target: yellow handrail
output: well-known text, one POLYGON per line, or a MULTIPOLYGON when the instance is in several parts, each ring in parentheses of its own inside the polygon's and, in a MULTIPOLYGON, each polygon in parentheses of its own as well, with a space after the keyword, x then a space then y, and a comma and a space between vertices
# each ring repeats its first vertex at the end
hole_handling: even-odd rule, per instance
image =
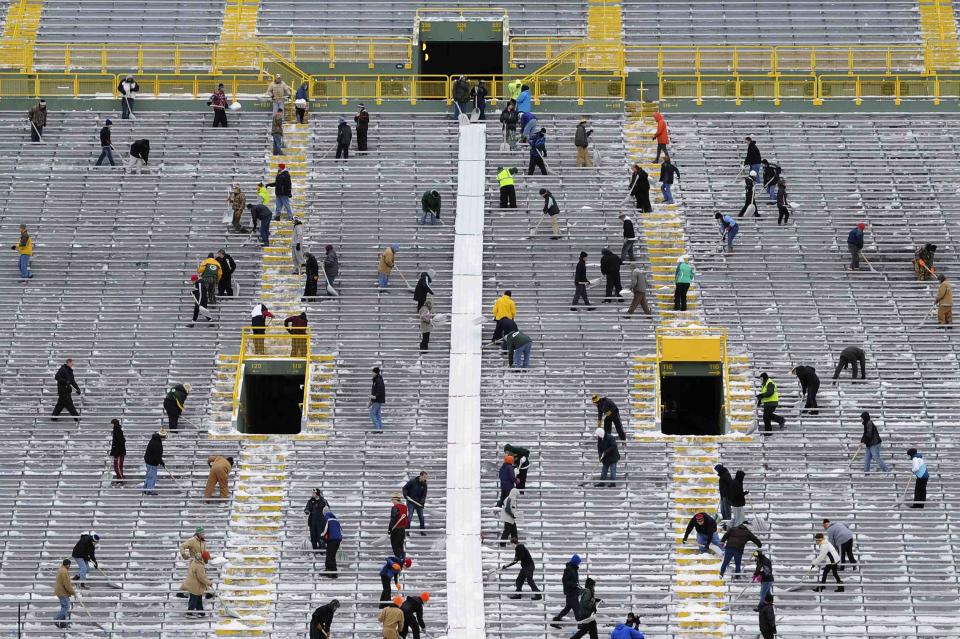
POLYGON ((305 360, 305 377, 302 414, 306 416, 309 406, 309 392, 310 362, 312 357, 310 327, 302 328, 303 333, 295 334, 289 333, 285 327, 275 325, 263 327, 245 326, 241 328, 241 339, 240 350, 237 360, 232 399, 232 412, 234 416, 238 411, 240 387, 245 363, 249 360, 305 360), (269 342, 273 340, 286 341, 290 346, 289 350, 281 346, 280 352, 271 352, 269 342), (303 342, 298 351, 294 352, 297 340, 303 342))

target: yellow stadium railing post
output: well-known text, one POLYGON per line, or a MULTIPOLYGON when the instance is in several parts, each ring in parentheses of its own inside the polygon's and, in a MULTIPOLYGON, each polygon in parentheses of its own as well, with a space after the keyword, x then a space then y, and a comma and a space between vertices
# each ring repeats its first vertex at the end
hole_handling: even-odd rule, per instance
POLYGON ((576 77, 576 88, 578 100, 578 106, 583 106, 584 102, 583 80, 582 76, 578 74, 576 77))
POLYGON ((659 76, 663 74, 664 61, 663 59, 664 55, 664 51, 662 46, 658 48, 657 57, 657 70, 659 76))
POLYGON ((375 69, 375 50, 374 43, 371 41, 368 45, 368 69, 375 69))
POLYGON ((174 72, 179 74, 181 69, 181 49, 179 45, 176 45, 174 52, 174 72))
POLYGON ((940 98, 940 84, 939 75, 933 76, 934 84, 934 105, 939 106, 941 101, 940 98))
POLYGON ((382 104, 382 80, 380 75, 377 74, 375 84, 375 102, 378 106, 382 104))
POLYGON ((335 43, 333 39, 330 40, 329 57, 330 61, 329 62, 329 68, 335 68, 335 62, 336 48, 335 43))
POLYGON ((776 73, 779 71, 778 66, 778 51, 777 47, 772 47, 770 53, 770 68, 772 73, 776 73))
POLYGON ((895 78, 895 105, 900 106, 902 102, 901 97, 901 92, 900 77, 898 74, 895 78))
POLYGON ((734 47, 732 52, 731 61, 731 70, 734 74, 739 72, 739 47, 734 47))
POLYGON ((741 91, 741 81, 739 75, 734 75, 735 91, 735 106, 742 106, 741 91))
POLYGON ((345 75, 341 77, 341 105, 348 105, 348 89, 347 78, 345 75))
POLYGON ((101 73, 107 73, 108 62, 108 58, 106 46, 104 45, 101 49, 101 62, 100 60, 101 66, 101 73))
POLYGON ((816 76, 816 49, 813 47, 811 47, 810 52, 810 72, 812 76, 816 76))
POLYGON ((413 47, 412 42, 408 40, 407 43, 407 61, 405 64, 405 69, 412 69, 413 53, 413 47))
POLYGON ((886 74, 888 76, 892 75, 892 51, 890 47, 887 47, 886 52, 885 58, 886 74))
POLYGON ((854 50, 851 46, 848 50, 848 76, 853 78, 854 74, 855 65, 854 58, 854 50))
POLYGON ((700 47, 696 47, 695 51, 694 64, 694 73, 700 74, 701 70, 701 52, 700 47))
POLYGON ((696 103, 699 107, 703 105, 703 95, 701 77, 698 75, 696 75, 696 93, 697 99, 696 103))
POLYGON ((862 102, 862 89, 861 78, 858 74, 855 79, 855 101, 856 106, 861 106, 862 102))
POLYGON ((138 46, 137 53, 137 74, 143 74, 143 49, 142 45, 138 46))
POLYGON ((823 104, 822 89, 822 77, 814 76, 814 85, 813 100, 812 104, 815 106, 820 106, 823 104))
POLYGON ((779 74, 774 76, 774 106, 778 107, 781 105, 780 92, 780 83, 779 74))
POLYGON ((65 46, 64 51, 64 71, 70 71, 70 48, 65 46))

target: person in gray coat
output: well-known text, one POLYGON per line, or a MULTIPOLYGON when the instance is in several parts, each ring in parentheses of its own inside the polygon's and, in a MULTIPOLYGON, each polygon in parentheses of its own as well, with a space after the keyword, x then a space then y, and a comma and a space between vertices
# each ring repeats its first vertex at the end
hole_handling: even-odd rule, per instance
POLYGON ((633 299, 624 317, 630 319, 638 306, 641 307, 645 315, 652 315, 646 299, 646 288, 645 277, 639 266, 635 265, 632 271, 629 285, 633 295, 633 299))
POLYGON ((291 255, 294 266, 294 272, 300 276, 301 268, 304 262, 304 256, 302 248, 303 236, 303 225, 301 219, 295 218, 293 221, 293 229, 291 243, 291 255))
POLYGON ((333 246, 329 244, 325 246, 325 256, 323 261, 323 265, 327 280, 327 281, 332 287, 335 280, 339 273, 339 263, 338 256, 333 246))
POLYGON ((428 294, 425 299, 423 304, 418 311, 420 332, 421 332, 421 341, 419 347, 420 352, 426 352, 429 347, 430 334, 432 329, 434 316, 433 307, 434 295, 428 294))
POLYGON ((832 522, 828 519, 824 519, 822 523, 823 527, 827 532, 828 542, 840 552, 840 563, 839 570, 843 571, 848 562, 855 570, 857 563, 853 554, 854 536, 852 532, 845 524, 838 522, 832 522))

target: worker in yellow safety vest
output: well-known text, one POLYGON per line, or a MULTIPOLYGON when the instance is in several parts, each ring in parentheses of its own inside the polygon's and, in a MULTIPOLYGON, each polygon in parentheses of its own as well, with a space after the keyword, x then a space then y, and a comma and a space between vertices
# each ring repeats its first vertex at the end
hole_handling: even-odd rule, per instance
POLYGON ((510 96, 512 100, 516 101, 520 94, 522 90, 523 81, 521 79, 517 79, 507 84, 510 96))
POLYGON ((785 426, 785 418, 775 414, 776 409, 778 408, 779 396, 776 384, 768 375, 765 371, 759 375, 761 382, 761 388, 760 393, 756 395, 758 406, 762 406, 763 412, 763 434, 767 435, 772 432, 771 421, 776 421, 781 429, 785 426))
POLYGON ((510 168, 498 167, 497 178, 500 189, 500 208, 517 208, 516 199, 516 195, 513 176, 517 173, 517 168, 510 168))

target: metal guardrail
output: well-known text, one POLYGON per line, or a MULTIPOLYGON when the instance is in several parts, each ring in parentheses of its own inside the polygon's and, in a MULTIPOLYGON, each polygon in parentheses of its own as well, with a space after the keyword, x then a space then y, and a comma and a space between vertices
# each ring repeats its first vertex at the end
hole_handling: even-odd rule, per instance
POLYGON ((706 100, 728 100, 740 106, 744 100, 770 100, 777 107, 785 100, 805 100, 819 106, 826 100, 850 100, 859 106, 863 100, 891 100, 898 106, 905 100, 924 100, 938 106, 943 98, 960 99, 960 73, 931 74, 918 73, 914 74, 824 74, 820 75, 712 74, 662 75, 659 82, 660 100, 683 99, 695 100, 699 106, 706 100))

